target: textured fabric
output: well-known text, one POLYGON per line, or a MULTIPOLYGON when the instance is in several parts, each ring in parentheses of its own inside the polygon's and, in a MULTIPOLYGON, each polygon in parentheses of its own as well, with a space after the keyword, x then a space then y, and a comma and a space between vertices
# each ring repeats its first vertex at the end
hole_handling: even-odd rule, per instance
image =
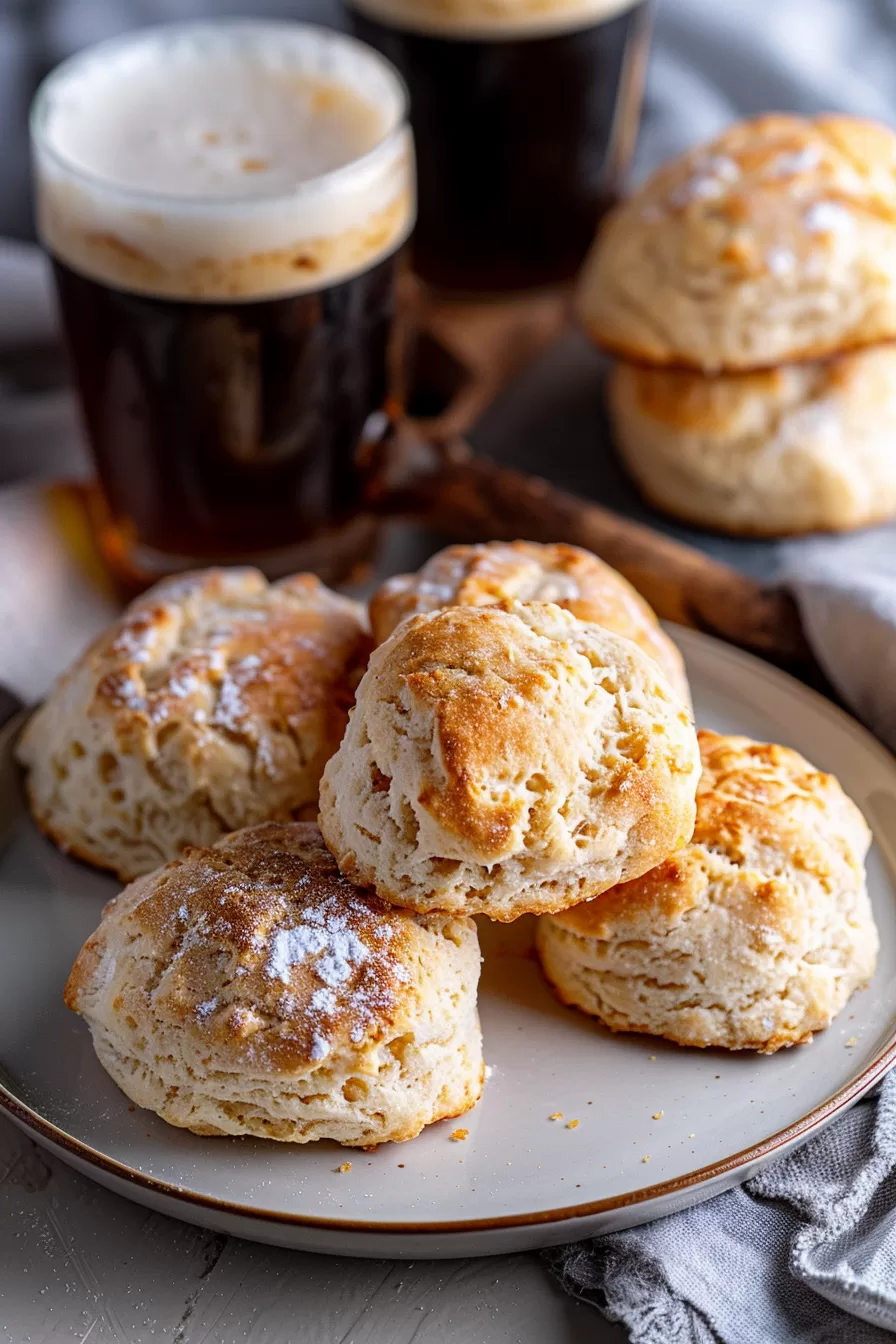
POLYGON ((896 751, 896 529, 891 527, 843 538, 814 540, 785 548, 779 577, 790 586, 797 600, 811 645, 831 682, 857 715, 896 751))
POLYGON ((566 1290, 599 1306, 610 1319, 624 1324, 634 1344, 878 1344, 896 1330, 896 1074, 890 1074, 875 1097, 863 1101, 815 1139, 741 1186, 701 1205, 648 1225, 544 1253, 566 1290))

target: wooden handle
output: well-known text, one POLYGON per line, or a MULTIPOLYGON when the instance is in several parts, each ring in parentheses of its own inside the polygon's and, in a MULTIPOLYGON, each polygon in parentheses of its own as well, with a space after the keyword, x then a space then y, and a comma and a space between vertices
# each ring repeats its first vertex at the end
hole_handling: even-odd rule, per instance
POLYGON ((624 575, 652 606, 659 616, 711 634, 783 664, 814 665, 793 600, 779 589, 768 589, 704 553, 533 477, 476 457, 464 442, 429 444, 406 428, 388 447, 375 477, 376 505, 385 511, 402 513, 450 535, 467 541, 502 540, 564 541, 591 550, 624 575))

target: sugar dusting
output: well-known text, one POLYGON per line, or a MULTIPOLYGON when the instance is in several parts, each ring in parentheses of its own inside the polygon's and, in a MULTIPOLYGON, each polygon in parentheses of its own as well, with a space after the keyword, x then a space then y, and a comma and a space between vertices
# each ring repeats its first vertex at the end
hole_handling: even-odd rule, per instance
POLYGON ((796 257, 792 250, 782 245, 777 245, 768 249, 766 256, 766 261, 769 271, 780 278, 789 275, 796 269, 796 257))
POLYGON ((326 945, 326 936, 322 929, 300 924, 298 928, 276 930, 267 962, 267 972, 273 978, 281 980, 286 984, 290 982, 292 969, 307 958, 323 951, 326 945))
POLYGON ((847 233, 854 227, 852 217, 847 209, 841 204, 831 201, 818 201, 808 208, 803 217, 804 226, 810 233, 833 234, 847 233))
POLYGON ((197 852, 178 873, 178 887, 164 924, 172 940, 165 973, 179 976, 195 999, 190 1016, 198 1029, 218 1034, 222 1031, 243 1041, 247 1058, 261 1065, 279 1051, 317 1065, 328 1058, 340 1038, 360 1044, 377 1024, 392 1017, 399 987, 411 979, 409 968, 402 963, 399 916, 345 883, 319 845, 307 863, 301 854, 280 848, 276 842, 245 855, 234 850, 223 872, 213 851, 197 852))
MULTIPOLYGON (((390 941, 380 935, 381 924, 373 930, 380 947, 371 948, 352 926, 346 904, 327 899, 320 903, 306 908, 299 923, 290 927, 276 929, 269 941, 265 970, 269 977, 289 985, 297 967, 309 970, 323 984, 313 991, 308 1001, 306 1015, 312 1024, 311 1059, 316 1062, 328 1057, 331 1046, 326 1031, 340 1004, 339 993, 355 982, 350 992, 353 1023, 350 1033, 353 1042, 360 1042, 391 994, 383 992, 379 974, 360 980, 357 974, 370 960, 384 957, 383 943, 390 941)), ((409 977, 406 969, 397 962, 391 965, 392 977, 401 984, 409 977)))
MULTIPOLYGON (((202 605, 202 581, 197 578, 189 582, 171 582, 133 605, 106 652, 111 664, 103 691, 115 705, 146 717, 154 728, 173 721, 191 726, 201 734, 218 729, 252 748, 254 773, 275 781, 284 769, 284 752, 280 742, 284 726, 271 724, 265 706, 269 699, 256 690, 309 657, 322 657, 321 640, 304 631, 300 618, 293 627, 290 616, 297 609, 290 593, 268 588, 259 592, 257 605, 251 595, 225 584, 209 606, 202 605), (266 623, 272 631, 264 652, 238 653, 247 636, 258 647, 264 639, 266 623)), ((309 595, 301 591, 298 611, 304 610, 309 595)), ((320 600, 312 590, 310 601, 320 600)))
POLYGON ((771 160, 766 167, 765 172, 767 176, 774 177, 794 176, 810 172, 820 165, 821 157, 818 148, 813 145, 808 145, 797 151, 780 153, 771 160))
POLYGON ((741 170, 735 160, 726 155, 702 155, 694 162, 692 175, 676 186, 669 194, 668 203, 674 209, 684 208, 693 201, 717 199, 725 194, 728 187, 740 178, 741 170))

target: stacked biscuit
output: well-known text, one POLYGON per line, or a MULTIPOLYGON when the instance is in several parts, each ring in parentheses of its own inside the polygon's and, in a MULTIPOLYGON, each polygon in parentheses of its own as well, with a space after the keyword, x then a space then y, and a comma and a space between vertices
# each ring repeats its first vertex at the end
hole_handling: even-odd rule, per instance
POLYGON ((388 581, 364 611, 305 576, 270 586, 255 570, 210 571, 156 586, 80 658, 31 721, 18 747, 37 823, 65 849, 134 881, 111 903, 71 969, 65 1001, 88 1021, 99 1060, 130 1099, 199 1134, 251 1134, 300 1143, 327 1137, 352 1147, 411 1137, 430 1122, 466 1111, 480 1096, 484 1073, 476 1000, 480 957, 474 914, 501 921, 537 914, 536 948, 558 996, 615 1028, 651 1032, 688 1044, 775 1050, 822 1029, 873 969, 877 938, 864 886, 865 821, 836 784, 789 750, 695 732, 682 660, 651 611, 619 575, 575 547, 498 544, 446 549, 415 574, 388 581), (319 793, 320 827, 300 820, 319 793))
POLYGON ((862 527, 896 514, 896 349, 890 344, 896 337, 896 135, 883 126, 853 118, 770 115, 734 125, 714 141, 666 165, 605 220, 581 275, 578 305, 584 327, 597 344, 619 358, 610 377, 609 400, 618 446, 636 482, 652 503, 685 521, 737 534, 781 535, 862 527))

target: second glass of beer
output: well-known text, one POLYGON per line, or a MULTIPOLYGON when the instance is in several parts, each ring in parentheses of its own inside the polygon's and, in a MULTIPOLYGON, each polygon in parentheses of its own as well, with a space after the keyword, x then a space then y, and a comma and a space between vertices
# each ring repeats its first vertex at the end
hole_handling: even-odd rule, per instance
POLYGON ((53 261, 63 323, 104 504, 100 543, 120 576, 136 584, 193 564, 240 560, 259 563, 270 575, 308 567, 337 580, 370 551, 375 524, 364 512, 360 456, 397 406, 392 385, 397 259, 415 218, 414 164, 404 85, 387 60, 348 36, 304 25, 231 21, 166 26, 112 41, 72 58, 47 78, 34 103, 32 129, 39 233, 53 261))
POLYGON ((356 34, 385 54, 399 69, 409 88, 418 159, 420 208, 413 249, 415 271, 438 288, 477 294, 538 288, 572 279, 590 244, 600 215, 620 191, 636 136, 650 32, 652 0, 350 0, 356 34))

